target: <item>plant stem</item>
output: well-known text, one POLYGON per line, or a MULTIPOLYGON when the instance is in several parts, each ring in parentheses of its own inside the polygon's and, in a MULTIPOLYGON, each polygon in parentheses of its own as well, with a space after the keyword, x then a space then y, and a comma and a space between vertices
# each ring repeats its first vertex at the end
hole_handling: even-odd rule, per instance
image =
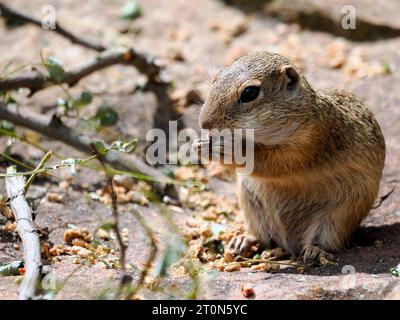
MULTIPOLYGON (((48 152, 47 152, 38 165, 35 170, 39 170, 41 169, 45 166, 52 156, 52 152, 50 151, 48 152)), ((37 175, 37 173, 35 173, 30 176, 25 185, 24 192, 24 194, 26 194, 30 186, 36 177, 37 175)))
POLYGON ((22 162, 4 153, 0 152, 0 156, 1 156, 6 159, 19 165, 22 167, 26 168, 27 169, 33 169, 35 168, 22 162))

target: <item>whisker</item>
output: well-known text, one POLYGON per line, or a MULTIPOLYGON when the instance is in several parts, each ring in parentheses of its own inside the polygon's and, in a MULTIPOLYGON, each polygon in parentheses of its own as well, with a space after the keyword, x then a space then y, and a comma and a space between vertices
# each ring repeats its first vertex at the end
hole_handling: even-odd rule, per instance
POLYGON ((203 104, 204 103, 201 91, 199 90, 197 85, 192 81, 194 80, 190 80, 193 87, 193 89, 196 93, 198 97, 194 97, 194 101, 199 104, 203 104))
POLYGON ((212 78, 209 73, 207 69, 208 68, 205 68, 202 64, 197 62, 196 64, 202 69, 200 70, 204 70, 205 71, 200 73, 209 85, 212 81, 212 78))
POLYGON ((209 62, 211 69, 212 74, 215 74, 215 70, 214 66, 212 62, 211 51, 209 51, 209 62))
POLYGON ((205 102, 201 100, 203 99, 197 98, 196 97, 192 100, 196 103, 194 104, 197 109, 197 106, 200 110, 201 108, 204 103, 205 102))
POLYGON ((175 112, 175 115, 180 117, 174 120, 177 121, 182 121, 185 116, 192 115, 198 115, 200 110, 195 108, 199 107, 201 106, 195 105, 191 105, 195 107, 193 108, 189 108, 182 112, 175 112))

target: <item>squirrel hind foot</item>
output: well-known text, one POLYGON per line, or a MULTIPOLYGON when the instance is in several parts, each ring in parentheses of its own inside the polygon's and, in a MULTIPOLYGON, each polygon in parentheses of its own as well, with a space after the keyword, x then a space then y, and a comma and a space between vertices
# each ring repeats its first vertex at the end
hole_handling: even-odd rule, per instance
POLYGON ((300 262, 302 262, 306 264, 321 265, 327 264, 327 262, 332 261, 334 258, 333 254, 327 252, 321 248, 317 246, 313 245, 305 246, 301 253, 299 258, 300 262))

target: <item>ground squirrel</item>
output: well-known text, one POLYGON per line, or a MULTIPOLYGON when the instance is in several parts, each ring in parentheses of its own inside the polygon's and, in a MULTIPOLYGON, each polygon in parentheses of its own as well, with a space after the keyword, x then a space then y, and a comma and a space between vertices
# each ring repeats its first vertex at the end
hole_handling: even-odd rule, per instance
POLYGON ((243 212, 248 235, 234 239, 230 245, 238 252, 242 254, 255 239, 266 245, 276 244, 305 262, 314 262, 342 248, 370 210, 377 195, 385 158, 385 142, 380 128, 372 114, 354 94, 342 90, 318 91, 312 88, 305 78, 291 61, 278 54, 263 52, 256 52, 243 57, 229 66, 222 68, 213 78, 210 91, 200 113, 199 122, 202 129, 254 129, 254 172, 249 176, 238 176, 238 188, 239 202, 243 212))

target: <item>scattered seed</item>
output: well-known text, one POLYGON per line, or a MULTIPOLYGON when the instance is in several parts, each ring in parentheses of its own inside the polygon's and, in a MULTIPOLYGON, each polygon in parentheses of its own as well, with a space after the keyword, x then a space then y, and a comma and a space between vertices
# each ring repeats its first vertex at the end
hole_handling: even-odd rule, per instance
POLYGON ((250 298, 255 296, 255 293, 253 288, 247 285, 242 284, 240 288, 242 295, 246 298, 250 298))
POLYGON ((233 265, 228 265, 224 267, 223 271, 227 272, 231 272, 240 271, 241 267, 240 264, 231 264, 233 265))
POLYGON ((50 202, 55 203, 63 203, 64 201, 64 196, 60 194, 50 192, 45 196, 47 196, 47 200, 50 202))

